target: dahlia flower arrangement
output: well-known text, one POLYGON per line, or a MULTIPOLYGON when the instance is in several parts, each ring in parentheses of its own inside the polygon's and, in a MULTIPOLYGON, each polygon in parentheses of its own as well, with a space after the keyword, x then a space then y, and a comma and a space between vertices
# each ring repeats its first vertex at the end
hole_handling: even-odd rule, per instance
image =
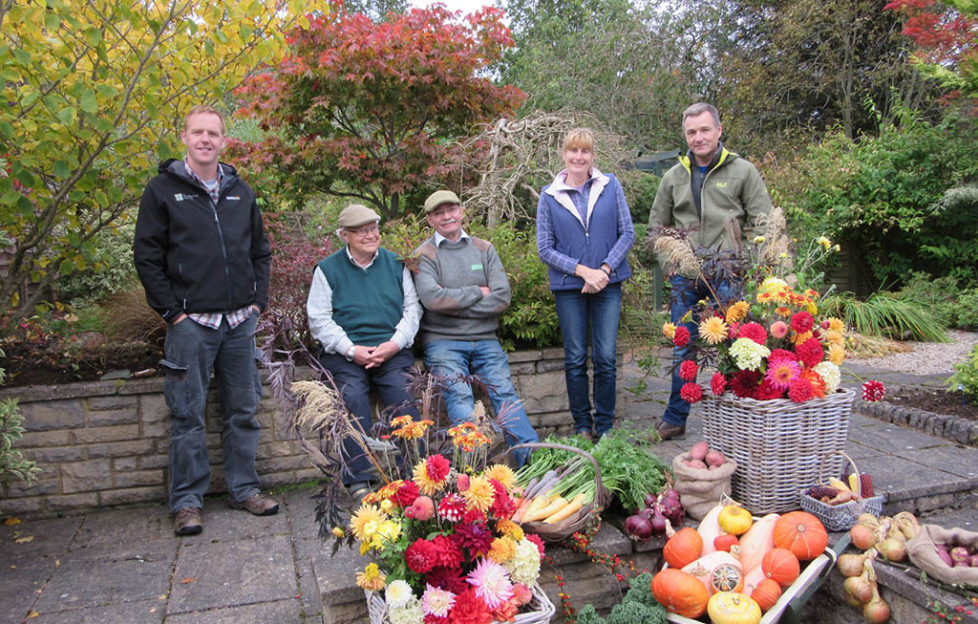
MULTIPOLYGON (((516 474, 507 466, 495 463, 480 470, 473 467, 488 439, 470 422, 448 430, 455 449, 455 465, 441 454, 432 454, 416 462, 410 479, 394 480, 364 497, 362 504, 351 516, 348 529, 359 543, 360 552, 374 559, 357 576, 357 585, 369 592, 382 592, 391 624, 489 624, 494 621, 510 621, 531 601, 544 553, 544 542, 509 519, 515 510, 516 474)), ((397 424, 391 435, 418 435, 417 428, 430 426, 407 418, 397 424)), ((345 530, 333 529, 336 538, 345 538, 345 530)))
POLYGON ((679 365, 679 375, 686 382, 681 391, 682 398, 692 404, 702 399, 704 390, 696 381, 701 368, 710 367, 716 370, 709 381, 709 390, 717 397, 730 390, 735 396, 765 400, 787 398, 798 403, 824 397, 838 388, 841 380, 841 365, 846 355, 844 322, 837 318, 817 318, 818 293, 813 290, 795 291, 782 278, 770 277, 762 281, 752 296, 726 304, 714 305, 703 303, 688 314, 679 326, 667 322, 663 327, 664 336, 676 347, 689 347, 689 355, 679 365))

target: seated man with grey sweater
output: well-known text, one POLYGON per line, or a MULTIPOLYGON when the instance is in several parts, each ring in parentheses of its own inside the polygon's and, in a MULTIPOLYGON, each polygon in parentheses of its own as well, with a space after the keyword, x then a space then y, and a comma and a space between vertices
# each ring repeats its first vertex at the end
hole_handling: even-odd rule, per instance
MULTIPOLYGON (((424 205, 428 223, 436 232, 414 252, 419 258, 419 268, 415 278, 415 286, 424 311, 420 326, 426 364, 435 374, 445 378, 447 385, 444 396, 449 419, 454 425, 469 420, 475 407, 472 388, 462 377, 476 375, 485 385, 507 442, 511 445, 536 442, 538 438, 516 393, 511 378, 508 359, 496 335, 500 316, 510 303, 511 289, 498 254, 490 242, 469 235, 461 228, 463 207, 456 193, 441 189, 429 196, 424 205)), ((513 454, 516 464, 523 465, 529 449, 518 449, 513 454)))

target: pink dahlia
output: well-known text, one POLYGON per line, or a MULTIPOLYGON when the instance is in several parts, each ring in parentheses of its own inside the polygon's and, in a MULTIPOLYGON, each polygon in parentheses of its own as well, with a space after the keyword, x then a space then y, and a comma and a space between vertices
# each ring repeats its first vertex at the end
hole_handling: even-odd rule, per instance
POLYGON ((772 323, 769 329, 771 335, 775 338, 779 339, 784 338, 787 334, 789 329, 787 324, 779 320, 772 323))
POLYGON ((512 583, 505 568, 501 565, 489 559, 482 559, 467 577, 467 581, 474 587, 475 594, 492 610, 496 609, 513 595, 512 583))
POLYGON ((410 506, 405 509, 404 515, 409 518, 413 518, 422 521, 426 521, 431 519, 435 513, 433 500, 427 496, 419 496, 410 506))
POLYGON ((788 388, 789 383, 800 375, 801 368, 798 362, 793 359, 788 359, 776 359, 769 360, 768 369, 765 376, 765 381, 769 383, 774 387, 782 391, 788 388))
POLYGON ((481 599, 475 595, 474 589, 469 589, 457 595, 456 596, 455 604, 449 617, 450 624, 491 624, 492 620, 491 614, 485 603, 481 599))
POLYGON ((422 610, 425 615, 433 615, 439 617, 446 617, 449 613, 455 601, 455 594, 447 590, 427 584, 426 589, 422 597, 422 610))

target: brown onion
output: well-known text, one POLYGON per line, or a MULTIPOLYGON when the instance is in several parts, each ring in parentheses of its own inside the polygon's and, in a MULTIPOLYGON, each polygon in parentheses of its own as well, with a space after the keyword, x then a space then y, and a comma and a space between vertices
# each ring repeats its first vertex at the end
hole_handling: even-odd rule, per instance
POLYGON ((862 555, 850 554, 844 554, 839 556, 836 565, 837 568, 842 575, 846 577, 856 577, 862 574, 864 569, 864 563, 867 557, 866 553, 862 555))
POLYGON ((866 526, 861 524, 855 524, 850 530, 850 537, 853 545, 860 550, 866 550, 872 547, 875 543, 875 536, 872 530, 866 526))
POLYGON ((873 597, 873 586, 865 575, 848 577, 843 584, 847 592, 862 604, 868 603, 873 597))
POLYGON ((878 592, 874 591, 874 595, 872 600, 863 606, 863 617, 871 624, 881 624, 887 621, 890 616, 890 608, 886 602, 879 596, 878 592))
POLYGON ((876 548, 883 557, 890 561, 898 562, 903 561, 906 557, 906 542, 899 539, 891 537, 884 540, 876 545, 876 548))

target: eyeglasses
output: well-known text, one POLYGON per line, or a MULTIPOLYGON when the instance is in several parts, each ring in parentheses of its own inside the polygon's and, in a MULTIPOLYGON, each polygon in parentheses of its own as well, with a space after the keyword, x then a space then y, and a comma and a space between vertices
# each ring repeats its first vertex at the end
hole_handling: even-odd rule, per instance
POLYGON ((352 228, 345 230, 348 232, 362 238, 370 235, 379 233, 379 227, 376 223, 372 225, 368 225, 357 228, 352 228))

